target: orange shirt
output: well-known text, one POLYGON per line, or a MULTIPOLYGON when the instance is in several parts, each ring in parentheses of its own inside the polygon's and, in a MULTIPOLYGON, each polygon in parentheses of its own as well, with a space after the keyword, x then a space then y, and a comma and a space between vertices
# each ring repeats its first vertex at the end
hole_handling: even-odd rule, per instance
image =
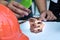
POLYGON ((0 4, 0 40, 29 40, 27 36, 24 35, 20 29, 19 24, 17 18, 16 18, 14 13, 6 7, 0 4))

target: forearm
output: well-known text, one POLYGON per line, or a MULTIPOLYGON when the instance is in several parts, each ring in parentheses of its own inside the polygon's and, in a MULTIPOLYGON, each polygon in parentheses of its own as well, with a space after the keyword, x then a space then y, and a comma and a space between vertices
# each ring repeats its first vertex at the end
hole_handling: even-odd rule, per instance
POLYGON ((40 12, 42 12, 47 10, 46 1, 47 0, 35 0, 38 8, 40 12))

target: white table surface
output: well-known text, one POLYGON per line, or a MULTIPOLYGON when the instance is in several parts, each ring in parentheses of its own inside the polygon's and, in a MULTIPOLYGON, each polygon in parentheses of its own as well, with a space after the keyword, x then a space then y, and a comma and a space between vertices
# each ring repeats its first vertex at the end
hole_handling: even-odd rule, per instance
POLYGON ((43 29, 43 32, 37 34, 33 33, 30 32, 30 26, 28 21, 20 25, 20 27, 24 34, 28 36, 30 40, 60 40, 60 22, 44 22, 45 25, 43 29))

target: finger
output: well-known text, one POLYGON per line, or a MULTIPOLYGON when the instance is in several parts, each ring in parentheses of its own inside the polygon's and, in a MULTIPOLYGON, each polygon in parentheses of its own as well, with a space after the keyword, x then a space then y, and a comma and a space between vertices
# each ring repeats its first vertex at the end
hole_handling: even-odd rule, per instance
POLYGON ((42 21, 47 21, 45 17, 41 16, 39 19, 42 21))
POLYGON ((49 20, 50 20, 50 15, 48 15, 46 19, 49 20))
POLYGON ((53 16, 51 11, 47 11, 47 20, 52 20, 52 16, 53 16))
POLYGON ((47 20, 55 20, 56 18, 52 12, 48 13, 50 14, 47 18, 47 20))
POLYGON ((57 18, 55 15, 54 17, 55 21, 57 18))
POLYGON ((12 10, 20 15, 26 15, 27 17, 28 13, 22 10, 17 8, 10 4, 7 6, 12 10))
POLYGON ((50 11, 50 15, 49 20, 53 20, 53 16, 51 12, 50 11))
POLYGON ((46 18, 43 18, 43 21, 47 21, 46 18))
POLYGON ((52 16, 51 20, 55 20, 54 16, 52 16))
POLYGON ((17 2, 13 1, 12 4, 18 8, 23 10, 29 13, 31 12, 31 11, 23 6, 17 2))
POLYGON ((47 21, 46 18, 40 17, 40 20, 43 21, 47 21))
POLYGON ((52 20, 54 20, 53 16, 51 19, 52 20))
POLYGON ((52 20, 56 20, 57 19, 53 13, 51 14, 52 16, 52 20))
POLYGON ((14 15, 18 18, 24 17, 24 14, 23 16, 16 14, 14 15))

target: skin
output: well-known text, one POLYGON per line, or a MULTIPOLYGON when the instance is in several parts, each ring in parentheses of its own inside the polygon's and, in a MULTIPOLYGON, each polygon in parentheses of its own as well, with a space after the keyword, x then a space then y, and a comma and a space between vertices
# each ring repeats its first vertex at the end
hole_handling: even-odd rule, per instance
MULTIPOLYGON (((28 16, 28 15, 31 11, 28 9, 24 7, 20 4, 14 1, 13 1, 9 3, 8 2, 4 0, 0 0, 0 3, 6 6, 12 10, 15 14, 17 17, 18 18, 26 16, 28 16)), ((52 11, 48 10, 47 11, 46 0, 35 0, 40 13, 41 13, 40 18, 40 19, 44 21, 51 20, 56 20, 57 19, 53 13, 52 11), (47 14, 47 18, 46 16, 47 14)))
POLYGON ((27 8, 26 8, 17 2, 13 1, 9 3, 8 2, 4 0, 0 0, 0 4, 2 4, 6 6, 15 13, 16 17, 19 18, 26 16, 28 16, 31 11, 27 8))
POLYGON ((48 10, 47 11, 46 0, 35 0, 40 13, 41 13, 40 18, 40 19, 44 21, 51 20, 56 20, 57 19, 55 15, 54 15, 52 11, 48 10), (46 16, 47 14, 47 18, 46 16))

